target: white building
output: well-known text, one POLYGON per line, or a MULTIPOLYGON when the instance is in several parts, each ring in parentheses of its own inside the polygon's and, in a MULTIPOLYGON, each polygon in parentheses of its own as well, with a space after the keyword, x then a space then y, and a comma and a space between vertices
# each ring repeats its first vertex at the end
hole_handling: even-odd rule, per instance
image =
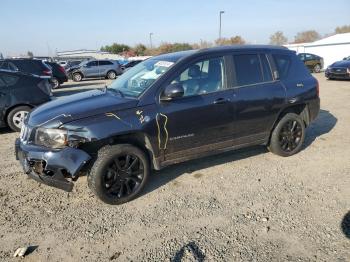
POLYGON ((326 68, 330 65, 336 61, 342 60, 345 56, 346 57, 350 56, 350 33, 346 33, 342 34, 338 34, 331 36, 325 38, 311 43, 307 43, 289 44, 284 46, 299 53, 309 53, 317 55, 323 57, 324 61, 324 68, 326 68))
POLYGON ((58 57, 67 58, 77 58, 77 57, 81 58, 85 58, 103 59, 122 60, 126 59, 125 58, 125 57, 107 52, 95 50, 91 50, 81 49, 82 50, 64 51, 57 52, 56 56, 58 57))

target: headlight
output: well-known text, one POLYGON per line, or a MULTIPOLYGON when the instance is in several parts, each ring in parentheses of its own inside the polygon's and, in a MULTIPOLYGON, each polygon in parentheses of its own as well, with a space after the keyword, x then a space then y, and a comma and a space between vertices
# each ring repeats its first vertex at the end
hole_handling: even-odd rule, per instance
POLYGON ((63 148, 68 145, 68 131, 66 130, 58 129, 54 129, 38 128, 35 135, 35 143, 36 145, 40 145, 51 148, 63 148))
POLYGON ((350 68, 347 68, 347 73, 350 74, 350 68))

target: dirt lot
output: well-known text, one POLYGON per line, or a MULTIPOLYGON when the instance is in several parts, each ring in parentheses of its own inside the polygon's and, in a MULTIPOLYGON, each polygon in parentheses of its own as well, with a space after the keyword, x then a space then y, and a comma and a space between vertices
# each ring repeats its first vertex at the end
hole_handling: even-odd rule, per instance
MULTIPOLYGON (((322 109, 318 118, 307 131, 307 137, 304 150, 291 158, 281 158, 268 152, 261 146, 223 154, 170 167, 154 174, 144 194, 132 202, 119 206, 108 206, 97 200, 87 188, 86 178, 80 178, 73 192, 68 193, 42 185, 26 178, 14 157, 14 140, 19 134, 0 129, 0 261, 20 261, 11 257, 18 247, 29 245, 38 247, 22 261, 203 261, 328 261, 350 261, 350 233, 349 222, 344 219, 350 210, 350 81, 328 81, 319 73, 322 109)), ((88 90, 90 82, 84 82, 79 85, 88 90)), ((62 96, 67 90, 56 91, 62 96)), ((96 81, 101 85, 105 81, 96 81)))

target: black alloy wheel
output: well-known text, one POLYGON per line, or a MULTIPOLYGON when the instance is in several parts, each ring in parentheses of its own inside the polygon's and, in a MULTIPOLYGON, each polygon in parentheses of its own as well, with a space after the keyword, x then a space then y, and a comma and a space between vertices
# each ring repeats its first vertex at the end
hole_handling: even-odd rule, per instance
POLYGON ((268 148, 271 152, 280 156, 287 157, 295 154, 301 150, 305 137, 305 123, 298 114, 292 113, 287 113, 281 118, 273 130, 271 134, 270 140, 268 146, 268 148))
POLYGON ((281 129, 280 133, 279 138, 280 145, 283 151, 288 152, 292 152, 298 146, 302 139, 302 128, 300 124, 300 123, 295 120, 290 120, 285 123, 281 129))
POLYGON ((115 157, 106 168, 104 176, 102 177, 104 186, 105 194, 109 195, 114 198, 124 198, 129 196, 136 191, 140 186, 144 176, 144 168, 142 163, 138 157, 134 155, 128 154, 123 154, 115 157))
POLYGON ((108 204, 115 205, 122 204, 135 198, 142 190, 147 182, 150 172, 150 165, 149 160, 145 152, 139 148, 129 144, 119 144, 115 145, 109 145, 102 148, 98 151, 97 159, 95 161, 88 175, 88 184, 90 188, 99 199, 108 204))

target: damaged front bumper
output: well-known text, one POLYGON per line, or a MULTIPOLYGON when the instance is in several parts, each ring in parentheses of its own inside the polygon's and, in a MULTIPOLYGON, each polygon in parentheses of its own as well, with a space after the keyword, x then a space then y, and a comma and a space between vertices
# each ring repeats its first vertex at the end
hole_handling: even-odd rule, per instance
POLYGON ((70 192, 73 188, 73 182, 78 176, 80 169, 92 158, 85 152, 75 148, 67 147, 63 149, 57 150, 50 149, 45 147, 22 143, 20 139, 17 139, 15 143, 15 149, 16 159, 20 161, 24 171, 27 175, 38 182, 70 192))

